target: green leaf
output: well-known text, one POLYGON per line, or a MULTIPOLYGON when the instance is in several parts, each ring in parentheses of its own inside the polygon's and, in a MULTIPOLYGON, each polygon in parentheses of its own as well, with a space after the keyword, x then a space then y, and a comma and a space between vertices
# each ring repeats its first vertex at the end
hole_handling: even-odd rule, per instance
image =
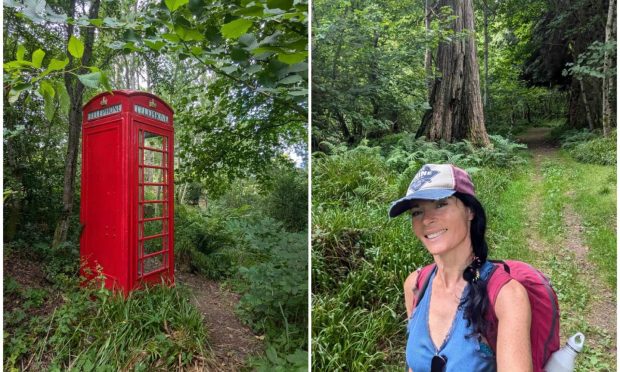
POLYGON ((39 49, 37 49, 32 55, 32 61, 33 65, 37 68, 40 68, 42 63, 42 61, 45 55, 45 53, 43 50, 39 49))
POLYGON ((25 52, 26 50, 24 46, 23 45, 19 45, 17 49, 16 56, 17 61, 23 61, 24 59, 25 52))
POLYGON ((106 26, 111 27, 117 27, 121 25, 121 24, 117 19, 109 17, 107 17, 103 19, 103 22, 106 26))
POLYGON ((101 85, 107 90, 105 91, 111 91, 112 89, 110 85, 109 80, 106 73, 102 73, 100 81, 101 81, 101 85))
POLYGON ((14 85, 10 91, 9 92, 8 100, 10 104, 12 104, 16 102, 20 95, 22 91, 28 89, 32 87, 32 84, 28 83, 21 83, 14 85))
POLYGON ((62 60, 52 59, 49 64, 46 71, 50 71, 48 72, 62 70, 66 67, 69 62, 68 58, 64 59, 66 60, 62 60))
POLYGON ((162 33, 162 38, 174 43, 178 43, 180 40, 179 36, 175 34, 167 33, 163 34, 162 33))
POLYGON ((221 32, 224 37, 228 39, 234 39, 238 38, 246 33, 248 29, 252 26, 252 22, 246 19, 241 18, 225 24, 221 28, 221 32))
POLYGON ((83 42, 74 36, 72 35, 70 38, 68 45, 68 50, 71 55, 76 58, 80 58, 83 56, 84 50, 84 46, 83 42))
POLYGON ((297 97, 298 96, 306 96, 308 95, 308 91, 304 89, 305 90, 295 90, 286 92, 289 94, 289 95, 297 97))
POLYGON ((266 46, 267 47, 262 47, 256 48, 251 51, 252 54, 256 56, 257 55, 268 52, 278 52, 282 50, 282 49, 278 47, 274 47, 266 46))
POLYGON ((47 96, 53 99, 55 95, 55 91, 53 86, 48 81, 44 80, 40 83, 39 91, 43 97, 47 96))
POLYGON ((55 114, 55 107, 53 98, 49 95, 48 94, 44 94, 43 96, 44 100, 44 114, 47 120, 50 121, 54 118, 55 114))
POLYGON ((97 27, 101 27, 103 23, 103 20, 101 19, 91 19, 89 20, 91 24, 97 27))
POLYGON ((291 65, 302 62, 303 61, 307 58, 308 54, 308 52, 300 52, 291 54, 280 53, 278 54, 277 59, 282 62, 291 65))
POLYGON ((66 89, 66 87, 62 81, 58 80, 55 85, 58 98, 59 106, 60 111, 65 115, 68 115, 69 110, 70 106, 70 98, 66 89))
POLYGON ((138 42, 139 40, 138 36, 134 30, 130 29, 129 29, 124 32, 122 37, 124 41, 129 42, 138 42))
POLYGON ((200 41, 204 39, 204 35, 197 30, 193 29, 188 29, 178 25, 175 25, 175 32, 179 37, 181 40, 186 41, 200 41))
POLYGON ((228 74, 230 74, 236 71, 237 70, 237 66, 231 65, 232 66, 228 66, 221 68, 221 70, 228 74))
POLYGON ((240 37, 238 41, 242 44, 246 46, 250 49, 252 49, 258 47, 258 44, 254 35, 249 33, 246 33, 240 37))
POLYGON ((178 8, 184 5, 189 3, 189 0, 165 0, 165 4, 168 9, 172 12, 176 11, 178 8))
POLYGON ((12 88, 9 92, 8 97, 8 101, 10 104, 14 104, 18 99, 21 93, 20 91, 17 91, 13 89, 12 88))
POLYGON ((145 45, 151 49, 157 51, 159 51, 164 45, 165 47, 165 42, 161 40, 149 40, 145 39, 144 41, 145 45))
POLYGON ((278 84, 293 84, 299 82, 303 80, 301 76, 299 75, 291 75, 287 77, 279 81, 278 80, 278 84))
POLYGON ((290 9, 293 5, 294 0, 267 0, 267 4, 270 9, 281 9, 286 10, 290 9))
POLYGON ((264 10, 263 6, 258 6, 254 5, 256 6, 251 6, 237 10, 232 14, 238 15, 242 15, 252 17, 262 17, 264 14, 264 10))
POLYGON ((92 73, 82 75, 78 75, 78 79, 86 86, 92 88, 98 88, 102 79, 102 73, 100 72, 94 72, 92 73))

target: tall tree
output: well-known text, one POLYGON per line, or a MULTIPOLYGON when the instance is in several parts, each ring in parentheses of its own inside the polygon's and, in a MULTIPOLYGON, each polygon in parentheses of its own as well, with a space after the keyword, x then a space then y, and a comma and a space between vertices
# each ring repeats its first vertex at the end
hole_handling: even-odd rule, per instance
POLYGON ((418 134, 424 133, 429 141, 435 141, 444 140, 450 142, 463 139, 467 139, 478 145, 488 146, 490 142, 485 128, 483 108, 480 90, 479 71, 474 34, 474 12, 472 0, 440 0, 437 7, 442 10, 438 15, 445 20, 449 17, 454 16, 451 22, 452 29, 456 36, 452 41, 444 41, 439 44, 437 52, 437 64, 436 69, 439 75, 435 80, 432 89, 430 102, 431 108, 423 117, 421 129, 418 134), (445 9, 452 9, 446 13, 445 9))
MULTIPOLYGON (((611 63, 611 57, 606 47, 605 50, 603 64, 603 75, 602 98, 602 123, 604 136, 608 136, 610 131, 610 124, 612 120, 612 110, 610 102, 610 97, 613 92, 614 84, 611 76, 609 76, 609 71, 611 63)), ((613 40, 615 40, 616 18, 615 0, 609 0, 609 4, 607 20, 605 30, 605 44, 609 43, 613 40)))
MULTIPOLYGON (((70 97, 69 120, 69 131, 67 151, 67 156, 65 162, 65 168, 63 188, 63 209, 55 231, 52 245, 55 246, 66 241, 74 205, 75 185, 78 155, 79 149, 83 97, 85 86, 80 80, 76 78, 75 74, 65 73, 64 77, 66 89, 70 97)), ((89 28, 85 30, 85 42, 83 46, 82 52, 76 52, 76 58, 81 58, 81 66, 89 66, 92 56, 95 37, 95 28, 89 28)), ((94 0, 90 6, 89 15, 90 20, 98 17, 100 0, 94 0)), ((75 28, 73 24, 67 24, 67 44, 72 51, 72 41, 75 37, 75 28)), ((76 12, 76 0, 71 0, 69 5, 68 14, 70 17, 74 17, 76 12)), ((68 56, 70 66, 80 66, 79 62, 74 61, 74 57, 71 52, 68 56)))

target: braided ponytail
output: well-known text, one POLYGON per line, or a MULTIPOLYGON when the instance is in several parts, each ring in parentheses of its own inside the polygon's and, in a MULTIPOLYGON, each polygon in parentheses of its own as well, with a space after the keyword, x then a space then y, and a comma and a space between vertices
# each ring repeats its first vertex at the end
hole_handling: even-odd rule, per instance
POLYGON ((486 223, 486 214, 481 204, 474 196, 457 192, 453 195, 463 202, 463 204, 473 212, 474 216, 470 228, 470 235, 473 247, 474 259, 470 265, 463 271, 463 277, 469 284, 469 290, 466 297, 462 300, 460 305, 464 307, 464 316, 467 321, 467 325, 473 327, 473 335, 481 335, 486 332, 488 325, 485 316, 487 310, 490 305, 487 292, 487 281, 480 278, 480 269, 487 260, 488 254, 488 247, 485 239, 486 223))

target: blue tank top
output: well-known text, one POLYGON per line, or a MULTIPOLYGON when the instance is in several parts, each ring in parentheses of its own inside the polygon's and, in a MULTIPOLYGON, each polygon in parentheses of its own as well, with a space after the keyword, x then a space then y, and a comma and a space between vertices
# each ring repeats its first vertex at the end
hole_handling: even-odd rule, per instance
MULTIPOLYGON (((406 364, 415 372, 421 372, 430 371, 431 361, 434 355, 444 355, 447 359, 445 372, 468 371, 474 372, 478 371, 491 372, 496 371, 496 363, 494 354, 488 345, 474 336, 466 337, 472 333, 472 328, 467 326, 467 321, 464 317, 463 307, 458 307, 450 329, 439 349, 436 348, 430 336, 428 319, 430 300, 432 293, 432 283, 435 277, 436 268, 431 274, 429 284, 423 297, 413 313, 408 323, 408 337, 406 349, 406 364)), ((485 279, 494 265, 486 261, 481 270, 481 276, 485 279)), ((469 289, 469 284, 464 291, 464 296, 469 289)))

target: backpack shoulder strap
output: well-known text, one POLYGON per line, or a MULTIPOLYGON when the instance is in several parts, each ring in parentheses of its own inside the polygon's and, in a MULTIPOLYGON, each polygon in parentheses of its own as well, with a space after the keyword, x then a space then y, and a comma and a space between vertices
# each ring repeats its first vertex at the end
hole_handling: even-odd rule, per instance
POLYGON ((413 309, 415 309, 419 303, 423 296, 426 291, 429 284, 431 274, 436 267, 436 264, 430 264, 420 269, 418 269, 419 273, 416 282, 416 287, 417 293, 414 299, 413 309))

